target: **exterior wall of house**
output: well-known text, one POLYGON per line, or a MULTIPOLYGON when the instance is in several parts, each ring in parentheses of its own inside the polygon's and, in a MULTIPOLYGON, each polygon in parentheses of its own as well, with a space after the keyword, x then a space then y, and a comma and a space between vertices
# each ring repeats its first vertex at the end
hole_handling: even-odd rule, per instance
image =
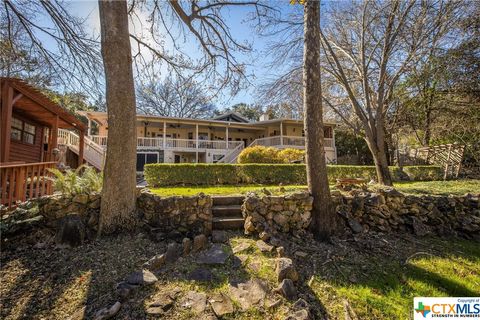
POLYGON ((34 143, 32 144, 21 141, 18 141, 14 139, 10 139, 10 149, 9 160, 10 162, 19 161, 29 163, 42 162, 43 134, 43 126, 40 124, 34 121, 13 112, 12 118, 16 118, 23 121, 27 123, 35 126, 35 132, 34 143))
MULTIPOLYGON (((226 141, 226 129, 228 126, 228 141, 243 141, 246 148, 257 139, 279 136, 283 132, 283 136, 294 137, 304 137, 303 128, 303 124, 297 121, 285 120, 282 123, 282 131, 279 121, 253 123, 247 124, 245 123, 225 122, 225 126, 217 121, 212 121, 212 123, 205 123, 200 120, 198 123, 199 140, 226 141)), ((224 150, 212 149, 205 149, 200 146, 198 150, 186 149, 179 150, 173 149, 162 150, 162 148, 145 150, 138 149, 138 153, 145 152, 155 152, 163 154, 157 158, 159 162, 172 163, 178 162, 185 163, 201 162, 212 163, 217 161, 227 152, 224 150)), ((183 121, 180 119, 167 120, 166 131, 167 138, 182 139, 196 141, 196 123, 190 120, 183 121)), ((158 138, 163 138, 164 132, 164 119, 144 119, 140 118, 137 122, 137 137, 158 138), (145 121, 148 123, 145 127, 145 121)), ((328 163, 336 161, 336 151, 334 147, 327 147, 325 151, 328 163)), ((333 125, 326 124, 325 137, 333 139, 333 125)), ((105 125, 99 127, 99 135, 109 135, 105 125)))

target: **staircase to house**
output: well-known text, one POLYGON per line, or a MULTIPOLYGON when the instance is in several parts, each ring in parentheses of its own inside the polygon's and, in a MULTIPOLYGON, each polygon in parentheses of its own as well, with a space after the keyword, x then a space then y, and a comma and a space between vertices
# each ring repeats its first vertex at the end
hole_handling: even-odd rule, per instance
MULTIPOLYGON (((89 164, 99 170, 102 170, 104 165, 105 152, 104 148, 97 144, 87 137, 84 137, 84 160, 89 164)), ((78 155, 79 153, 80 137, 75 133, 69 130, 59 129, 58 136, 58 144, 63 144, 67 146, 73 152, 78 155)))
POLYGON ((218 163, 236 163, 236 160, 238 156, 244 148, 243 142, 242 144, 240 144, 236 147, 228 152, 225 156, 218 161, 218 163))
POLYGON ((244 225, 244 219, 242 215, 241 207, 244 200, 244 196, 212 196, 213 204, 212 208, 213 220, 213 230, 231 230, 242 229, 244 225))

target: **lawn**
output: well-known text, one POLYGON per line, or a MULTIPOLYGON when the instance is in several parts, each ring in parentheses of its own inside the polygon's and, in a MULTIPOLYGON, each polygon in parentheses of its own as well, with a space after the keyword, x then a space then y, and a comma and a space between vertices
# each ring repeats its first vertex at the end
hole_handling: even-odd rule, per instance
MULTIPOLYGON (((299 190, 306 190, 306 186, 290 185, 282 187, 269 185, 220 185, 216 186, 185 186, 171 187, 151 188, 152 192, 162 196, 172 196, 176 195, 183 196, 188 196, 197 194, 201 192, 211 195, 245 194, 250 191, 261 192, 264 188, 274 194, 299 190)), ((451 194, 458 195, 462 195, 466 193, 480 193, 480 180, 455 180, 453 181, 430 181, 408 182, 396 182, 395 186, 399 191, 410 194, 421 194, 444 195, 451 194)), ((333 190, 335 186, 331 186, 333 190)))
MULTIPOLYGON (((480 246, 472 241, 456 239, 420 238, 408 235, 361 235, 353 239, 335 240, 329 244, 291 237, 281 240, 287 257, 292 258, 301 277, 296 285, 299 297, 307 301, 316 319, 345 319, 346 310, 357 316, 351 319, 410 319, 413 312, 413 296, 480 296, 480 246), (309 255, 307 260, 298 255, 299 250, 309 255)), ((42 318, 47 319, 66 319, 85 306, 86 319, 92 318, 95 311, 116 301, 113 287, 133 271, 138 270, 146 260, 165 249, 165 242, 154 242, 145 235, 121 235, 110 238, 101 238, 94 242, 75 249, 53 249, 53 244, 42 249, 35 249, 32 242, 4 248, 1 253, 2 266, 0 270, 0 319, 42 318)), ((207 268, 212 279, 207 281, 191 280, 191 273, 204 267, 197 262, 197 254, 192 254, 162 268, 156 274, 159 281, 152 286, 138 288, 129 301, 123 304, 116 319, 151 319, 158 318, 145 314, 148 306, 166 293, 175 292, 176 300, 162 318, 179 320, 194 318, 191 310, 185 307, 184 298, 190 290, 203 293, 210 297, 215 293, 231 294, 230 284, 255 279, 263 281, 268 289, 265 303, 241 312, 237 301, 233 301, 237 310, 225 319, 284 319, 291 309, 293 301, 287 301, 272 291, 277 285, 275 270, 276 253, 261 252, 257 247, 255 238, 245 236, 239 232, 229 232, 226 249, 231 255, 225 264, 207 268), (232 255, 232 249, 243 243, 246 248, 232 255), (267 307, 279 298, 281 302, 275 307, 267 307)), ((212 314, 211 308, 207 307, 203 319, 212 314)))

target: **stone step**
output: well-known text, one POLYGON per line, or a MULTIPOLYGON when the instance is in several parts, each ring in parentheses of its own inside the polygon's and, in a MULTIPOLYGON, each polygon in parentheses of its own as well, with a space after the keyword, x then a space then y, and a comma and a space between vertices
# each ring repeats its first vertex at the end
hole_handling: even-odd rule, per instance
POLYGON ((242 205, 245 197, 243 196, 213 196, 212 198, 213 202, 213 206, 218 206, 237 205, 242 205))
POLYGON ((212 209, 212 213, 214 217, 242 217, 241 205, 230 205, 228 206, 213 206, 212 209))
POLYGON ((243 218, 231 217, 214 217, 213 220, 213 229, 216 230, 232 230, 243 229, 244 224, 244 220, 243 218))

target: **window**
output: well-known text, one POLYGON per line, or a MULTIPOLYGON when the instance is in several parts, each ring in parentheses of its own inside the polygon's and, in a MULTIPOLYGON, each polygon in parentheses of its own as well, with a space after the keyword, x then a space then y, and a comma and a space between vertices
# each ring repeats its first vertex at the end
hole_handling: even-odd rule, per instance
POLYGON ((332 139, 333 137, 333 132, 332 127, 325 127, 324 130, 324 138, 332 139))
POLYGON ((20 141, 31 144, 34 144, 35 140, 35 137, 36 127, 26 122, 16 118, 12 118, 11 129, 11 139, 13 140, 20 141))

